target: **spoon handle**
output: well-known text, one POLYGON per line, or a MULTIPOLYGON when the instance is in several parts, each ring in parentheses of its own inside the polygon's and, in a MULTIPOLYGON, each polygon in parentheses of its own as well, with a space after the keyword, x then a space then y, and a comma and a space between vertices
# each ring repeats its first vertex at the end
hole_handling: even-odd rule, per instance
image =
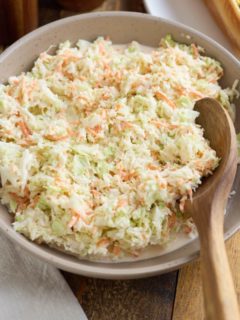
POLYGON ((201 251, 201 260, 202 276, 204 299, 207 320, 240 320, 240 316, 237 296, 235 290, 230 267, 228 261, 224 240, 222 224, 217 224, 213 222, 211 227, 201 235, 200 231, 201 251))

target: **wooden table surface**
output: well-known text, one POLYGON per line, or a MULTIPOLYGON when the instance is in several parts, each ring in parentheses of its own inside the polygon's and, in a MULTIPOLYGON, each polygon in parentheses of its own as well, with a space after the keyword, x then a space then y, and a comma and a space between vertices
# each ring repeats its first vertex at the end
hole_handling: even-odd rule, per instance
MULTIPOLYGON (((88 278, 64 272, 63 275, 82 306, 89 320, 171 320, 204 320, 203 307, 203 302, 200 273, 200 264, 198 260, 182 268, 180 271, 176 271, 155 277, 145 279, 116 281, 88 278)), ((239 300, 240 302, 240 232, 227 242, 227 249, 233 273, 239 300)), ((40 0, 40 25, 76 13, 62 10, 55 4, 53 0, 40 0)), ((145 12, 143 4, 141 0, 107 0, 96 10, 123 10, 145 12)))

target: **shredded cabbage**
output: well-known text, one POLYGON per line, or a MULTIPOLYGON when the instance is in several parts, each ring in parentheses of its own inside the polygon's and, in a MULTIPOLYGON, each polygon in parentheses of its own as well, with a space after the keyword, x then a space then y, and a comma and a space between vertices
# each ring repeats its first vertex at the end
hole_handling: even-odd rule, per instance
POLYGON ((159 48, 145 53, 136 41, 123 48, 114 47, 110 40, 101 37, 92 43, 80 39, 73 48, 68 40, 61 44, 56 54, 41 53, 31 71, 10 78, 8 84, 0 86, 0 171, 2 187, 0 192, 1 200, 14 215, 13 228, 32 240, 58 247, 80 257, 108 257, 116 259, 129 255, 136 256, 148 245, 167 243, 175 233, 183 231, 191 234, 193 227, 191 220, 184 218, 184 204, 201 182, 202 177, 211 174, 218 164, 219 160, 207 140, 203 138, 203 129, 195 123, 198 113, 192 109, 197 99, 208 96, 216 98, 230 113, 233 107, 232 99, 237 95, 236 82, 232 89, 222 89, 218 82, 224 72, 219 62, 201 54, 202 49, 193 44, 189 46, 175 42, 168 34, 161 42, 159 48))

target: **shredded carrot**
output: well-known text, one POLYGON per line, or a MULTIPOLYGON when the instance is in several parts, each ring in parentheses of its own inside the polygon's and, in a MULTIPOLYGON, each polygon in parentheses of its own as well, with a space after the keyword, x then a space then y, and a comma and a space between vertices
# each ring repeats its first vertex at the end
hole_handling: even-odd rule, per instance
POLYGON ((157 99, 162 100, 163 100, 169 104, 172 108, 176 108, 176 107, 175 103, 171 100, 164 94, 163 93, 158 91, 158 92, 155 93, 155 94, 157 98, 157 99))
POLYGON ((179 125, 168 123, 164 121, 157 120, 153 120, 149 122, 153 124, 158 128, 162 128, 175 129, 181 126, 179 125))
POLYGON ((77 96, 77 99, 79 100, 83 100, 87 102, 88 102, 88 98, 87 98, 84 96, 81 95, 77 96))
POLYGON ((118 201, 117 208, 120 208, 128 205, 128 203, 127 199, 119 199, 118 201))
POLYGON ((32 132, 24 121, 20 121, 16 123, 17 125, 21 130, 25 138, 28 138, 31 134, 32 136, 32 132))
POLYGON ((107 238, 103 238, 97 242, 97 246, 108 246, 110 244, 110 240, 107 238))
POLYGON ((44 138, 51 141, 59 141, 64 140, 68 138, 69 138, 69 134, 67 135, 62 136, 50 135, 44 135, 44 138))
POLYGON ((140 253, 141 252, 137 250, 133 250, 135 251, 130 252, 131 256, 136 257, 138 257, 140 253))
POLYGON ((55 72, 57 72, 61 73, 62 71, 63 65, 62 67, 63 62, 62 61, 58 63, 55 69, 55 72))
POLYGON ((208 81, 211 83, 216 83, 218 80, 218 78, 214 78, 208 81))
POLYGON ((94 197, 96 197, 100 195, 100 192, 94 189, 92 189, 91 192, 92 193, 94 197))
POLYGON ((63 65, 64 66, 65 66, 70 62, 77 62, 80 58, 77 56, 73 55, 70 53, 71 54, 60 55, 64 58, 63 65))
POLYGON ((190 45, 192 46, 191 47, 193 51, 194 58, 196 58, 196 60, 199 56, 199 52, 197 47, 194 43, 190 45))
POLYGON ((91 128, 87 128, 87 131, 91 134, 95 136, 96 136, 101 132, 102 128, 100 125, 96 125, 95 127, 91 128))
POLYGON ((25 197, 29 198, 30 192, 30 191, 27 185, 26 185, 24 189, 24 197, 25 197))
POLYGON ((69 127, 67 130, 69 137, 73 137, 77 135, 77 133, 71 129, 69 127))
POLYGON ((72 215, 72 217, 69 223, 68 222, 68 227, 71 228, 75 225, 78 220, 78 217, 74 215, 73 217, 72 215))
POLYGON ((16 194, 16 193, 11 192, 9 193, 14 200, 15 201, 19 204, 24 203, 25 203, 27 199, 24 197, 22 197, 16 194))
POLYGON ((81 219, 84 223, 88 225, 89 224, 91 223, 87 220, 86 219, 85 214, 89 214, 89 212, 85 213, 84 214, 78 211, 71 209, 72 214, 78 218, 78 220, 81 219))
POLYGON ((138 176, 136 172, 129 172, 125 170, 120 170, 120 172, 119 173, 123 181, 128 181, 132 179, 133 178, 137 178, 137 176, 138 176))
POLYGON ((39 194, 37 195, 33 198, 33 202, 32 200, 30 207, 32 208, 35 208, 40 198, 40 195, 39 194))
POLYGON ((194 90, 189 90, 188 93, 189 94, 196 98, 203 98, 204 96, 201 92, 194 90))
POLYGON ((78 76, 78 79, 82 81, 85 81, 86 79, 86 77, 82 76, 78 76))
POLYGON ((136 82, 132 84, 131 88, 134 89, 135 89, 142 84, 140 81, 136 81, 136 82))
POLYGON ((130 122, 126 121, 122 121, 120 124, 122 129, 126 129, 134 127, 133 126, 130 122))
POLYGON ((189 226, 185 225, 187 226, 184 226, 183 232, 186 234, 189 234, 192 230, 189 226))
POLYGON ((171 229, 175 226, 176 222, 176 215, 174 212, 172 215, 168 216, 168 225, 169 229, 171 229))
POLYGON ((28 139, 24 141, 19 143, 19 145, 23 147, 27 147, 32 146, 37 144, 35 141, 29 140, 28 139))
POLYGON ((74 79, 74 76, 69 72, 67 70, 63 70, 62 72, 64 76, 70 80, 71 81, 75 80, 74 79))
POLYGON ((182 87, 182 86, 178 84, 178 86, 177 84, 174 88, 179 95, 184 95, 186 93, 186 89, 182 87))
POLYGON ((118 111, 122 108, 122 105, 118 103, 113 107, 118 111))
MULTIPOLYGON (((190 90, 186 88, 183 88, 182 86, 178 86, 174 88, 180 95, 190 95, 195 98, 203 98, 205 95, 198 91, 193 89, 190 90)), ((211 82, 210 80, 209 82, 211 82)))
POLYGON ((104 108, 101 113, 102 120, 103 118, 105 120, 107 117, 107 112, 104 108))
POLYGON ((93 129, 94 132, 99 133, 102 129, 101 125, 96 125, 93 129))
POLYGON ((159 188, 162 188, 160 189, 164 188, 163 189, 166 188, 166 183, 161 182, 161 183, 158 184, 159 188))
POLYGON ((99 43, 99 51, 103 56, 106 52, 105 48, 102 43, 99 43))
POLYGON ((25 186, 24 195, 25 196, 20 196, 16 193, 12 192, 9 192, 9 194, 17 204, 18 205, 17 207, 19 210, 23 210, 24 209, 28 206, 29 202, 29 197, 30 193, 28 188, 26 187, 25 186))
POLYGON ((184 211, 185 203, 187 199, 187 197, 185 196, 183 196, 180 201, 179 208, 182 213, 184 211))
POLYGON ((33 92, 34 88, 35 88, 37 87, 36 82, 34 79, 28 86, 29 87, 25 88, 25 92, 28 96, 28 97, 31 101, 31 93, 33 92))
POLYGON ((155 170, 159 169, 159 167, 155 165, 149 164, 148 163, 147 168, 151 170, 155 170))
POLYGON ((68 122, 73 125, 79 125, 81 123, 80 120, 76 120, 68 122))
POLYGON ((112 252, 115 256, 119 256, 119 255, 121 251, 120 247, 116 245, 115 244, 112 250, 112 252))
POLYGON ((102 94, 102 99, 104 100, 108 100, 109 99, 109 95, 107 93, 103 93, 105 94, 102 94))
POLYGON ((159 152, 154 150, 151 150, 151 156, 152 156, 154 160, 158 160, 159 158, 159 152))

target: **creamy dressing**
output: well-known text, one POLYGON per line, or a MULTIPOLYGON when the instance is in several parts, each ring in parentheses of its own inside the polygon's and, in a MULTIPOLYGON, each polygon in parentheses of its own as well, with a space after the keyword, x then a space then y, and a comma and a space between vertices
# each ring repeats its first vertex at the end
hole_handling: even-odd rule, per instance
MULTIPOLYGON (((155 133, 153 141, 146 139, 147 135, 143 135, 144 139, 138 139, 143 136, 139 126, 139 119, 142 120, 143 114, 140 109, 133 112, 133 119, 136 123, 136 129, 132 132, 139 143, 125 141, 121 134, 114 136, 107 131, 104 143, 108 138, 109 146, 113 148, 109 150, 104 144, 99 143, 93 153, 93 148, 88 148, 85 136, 82 132, 82 128, 89 129, 90 138, 95 142, 93 131, 98 135, 100 130, 98 123, 101 117, 107 123, 108 117, 104 117, 104 113, 99 114, 102 107, 94 109, 93 116, 88 118, 88 114, 81 114, 81 110, 76 109, 73 97, 84 101, 91 102, 91 95, 79 96, 76 90, 69 85, 68 77, 77 77, 79 71, 71 62, 74 55, 68 53, 72 50, 64 46, 62 50, 67 53, 54 58, 42 56, 35 64, 33 72, 36 76, 33 89, 39 92, 38 85, 45 96, 46 108, 53 109, 52 115, 65 107, 64 101, 68 103, 68 116, 72 112, 75 117, 83 116, 75 125, 74 119, 53 118, 51 129, 33 117, 24 119, 27 123, 16 120, 20 128, 14 131, 20 130, 23 144, 29 135, 33 139, 42 139, 46 146, 51 145, 50 155, 52 156, 51 162, 61 167, 62 163, 65 167, 54 175, 53 187, 59 188, 59 181, 64 182, 63 187, 67 190, 75 190, 70 192, 71 198, 67 198, 55 190, 50 188, 41 192, 41 198, 34 197, 34 192, 39 192, 39 186, 31 185, 32 198, 30 203, 37 204, 37 210, 30 207, 22 212, 18 212, 18 216, 14 224, 15 229, 35 241, 37 231, 45 243, 65 249, 64 251, 76 256, 86 256, 84 259, 102 262, 113 262, 115 258, 104 258, 107 254, 116 256, 115 262, 135 261, 144 260, 164 255, 186 245, 196 238, 196 234, 185 234, 184 231, 176 233, 176 229, 181 229, 181 221, 175 217, 168 204, 176 200, 175 194, 168 189, 166 179, 172 172, 169 167, 164 177, 160 168, 156 167, 156 157, 148 155, 154 153, 154 147, 161 137, 156 127, 159 123, 152 123, 152 113, 146 112, 143 125, 144 130, 155 133), (64 92, 66 100, 62 101, 61 96, 53 95, 48 88, 49 84, 43 81, 37 82, 38 76, 44 72, 51 73, 51 84, 58 93, 64 92), (112 161, 107 163, 108 152, 112 153, 113 149, 114 161, 123 161, 124 170, 111 168, 112 161), (96 177, 105 169, 101 165, 102 158, 106 160, 102 162, 112 174, 108 176, 108 180, 101 184, 96 177), (76 155, 68 151, 68 147, 75 148, 76 154, 87 153, 88 163, 82 163, 76 155), (46 206, 54 209, 55 213, 49 221, 44 219, 45 210, 46 206), (128 170, 134 170, 134 163, 138 170, 136 179, 129 177, 132 171, 124 172, 128 170), (76 189, 76 182, 66 178, 67 174, 74 176, 76 181, 84 182, 84 189, 81 182, 76 189), (63 208, 73 215, 66 225, 65 214, 62 209, 63 208), (29 128, 35 127, 36 121, 39 126, 38 130, 33 136, 29 128), (97 206, 97 216, 90 217, 91 209, 97 206), (117 259, 121 249, 123 254, 128 252, 132 255, 117 259), (129 145, 129 150, 118 150, 124 141, 124 145, 129 145), (116 188, 116 181, 123 181, 127 183, 122 183, 120 191, 116 188), (80 133, 83 141, 79 144, 75 136, 80 133), (68 130, 70 120, 74 123, 70 134, 68 130), (140 247, 145 247, 141 252, 139 256, 135 256, 140 247), (91 160, 100 164, 99 168, 92 165, 91 160), (161 245, 150 245, 145 248, 148 243, 161 243, 161 245), (59 69, 56 77, 56 69, 55 60, 60 62, 56 65, 59 69), (40 225, 36 224, 34 218, 39 218, 40 225), (99 196, 109 197, 103 202, 99 196), (59 152, 66 156, 59 159, 59 152), (89 170, 81 171, 83 165, 89 170), (111 192, 107 193, 106 188, 110 188, 111 192), (117 210, 124 206, 124 211, 117 210), (65 61, 67 55, 69 66, 65 61), (65 141, 57 144, 54 141, 65 141), (131 196, 126 200, 128 192, 131 196), (152 215, 148 212, 151 207, 152 215), (60 76, 62 83, 58 83, 60 76), (142 211, 141 206, 147 210, 142 211), (143 152, 145 147, 148 152, 143 152), (123 156, 128 151, 127 157, 123 156), (120 178, 115 180, 115 175, 120 178), (170 220, 173 214, 173 222, 170 220), (82 233, 74 233, 82 230, 82 233), (69 238, 63 238, 62 234, 69 238), (95 256, 87 256, 88 253, 95 256), (93 191, 94 197, 90 196, 93 191), (69 233, 71 227, 73 232, 69 233), (85 235, 86 231, 90 237, 85 235), (131 214, 133 220, 130 221, 131 214), (112 217, 114 212, 114 220, 112 217)), ((162 92, 168 89, 164 86, 169 80, 170 84, 173 78, 181 84, 183 75, 181 65, 178 73, 174 70, 180 67, 175 62, 176 66, 172 73, 160 71, 158 80, 154 82, 149 81, 148 85, 138 90, 144 90, 144 102, 156 118, 158 118, 153 102, 148 96, 155 95, 166 102, 164 106, 165 113, 172 119, 178 116, 178 112, 173 111, 176 105, 173 101, 177 100, 184 112, 185 102, 192 107, 193 99, 185 101, 178 101, 178 95, 173 95, 172 100, 162 92), (156 84, 160 91, 155 93, 154 89, 156 84), (167 76, 163 79, 162 74, 167 76)), ((177 128, 182 132, 176 137, 180 137, 178 141, 170 144, 168 149, 161 155, 165 163, 171 164, 171 155, 175 150, 184 163, 190 158, 189 153, 195 154, 195 149, 185 152, 187 146, 191 145, 192 141, 180 139, 184 134, 183 127, 178 124, 171 127, 171 122, 168 128, 178 134, 177 128), (177 146, 181 147, 178 151, 177 146)), ((184 167, 178 174, 182 177, 181 184, 178 175, 173 175, 169 189, 176 187, 177 197, 187 192, 191 188, 195 188, 200 181, 201 174, 184 167), (186 179, 187 186, 183 185, 186 179), (188 186, 190 180, 192 183, 188 186)), ((131 69, 133 60, 133 69, 136 62, 145 64, 144 56, 140 55, 134 60, 134 55, 128 54, 125 62, 118 58, 118 53, 114 52, 122 68, 126 65, 126 83, 119 89, 124 97, 132 94, 130 88, 132 77, 127 74, 131 69)), ((95 61, 94 50, 83 65, 86 76, 98 86, 99 81, 103 80, 96 65, 96 73, 92 70, 90 62, 95 61)), ((12 89, 17 99, 23 99, 19 94, 26 82, 29 87, 33 79, 24 74, 24 84, 17 78, 12 80, 12 89)), ((213 150, 210 150, 199 132, 193 131, 195 139, 206 153, 206 157, 213 161, 217 161, 213 150)), ((37 153, 35 167, 40 166, 45 169, 38 173, 41 180, 52 176, 51 166, 45 166, 45 158, 38 157, 39 153, 37 153)), ((121 120, 120 124, 126 126, 131 118, 128 112, 119 112, 117 107, 114 116, 121 120)), ((15 149, 7 149, 9 155, 4 162, 9 166, 9 157, 13 166, 17 157, 18 145, 16 144, 15 149)), ((108 82, 101 89, 106 96, 102 94, 104 107, 106 98, 114 98, 115 91, 111 91, 111 96, 107 90, 108 82)), ((159 49, 138 44, 141 51, 147 54, 159 49)), ((189 75, 193 80, 198 77, 198 70, 192 73, 191 63, 188 63, 189 75)), ((120 81, 117 74, 110 76, 110 84, 120 81)), ((14 186, 12 194, 15 202, 20 202, 24 199, 15 196, 16 188, 14 186)), ((127 45, 114 45, 118 52, 123 52, 127 45)), ((192 93, 202 95, 207 94, 200 84, 198 91, 192 93)), ((162 62, 168 64, 169 52, 161 57, 162 62)), ((20 178, 18 184, 22 190, 26 185, 26 178, 23 182, 20 178)), ((32 110, 32 105, 28 100, 24 107, 35 112, 39 110, 32 110)), ((104 63, 100 65, 100 69, 108 70, 107 59, 104 63)), ((21 157, 26 165, 31 162, 28 157, 21 157)), ((104 48, 100 42, 98 50, 104 54, 104 48)), ((9 202, 8 188, 6 192, 5 203, 9 202)), ((2 151, 6 154, 6 142, 3 143, 2 151)), ((162 69, 162 65, 156 62, 154 67, 162 69)), ((194 116, 190 111, 186 111, 190 119, 194 116)), ((166 139, 160 142, 167 147, 166 139)), ((207 80, 212 80, 212 74, 209 74, 207 80)), ((218 66, 216 65, 215 77, 217 77, 218 66)), ((187 53, 187 57, 192 61, 192 56, 187 53)), ((80 85, 79 90, 86 92, 80 85)), ((12 211, 15 212, 14 204, 10 203, 13 207, 12 211)), ((183 119, 190 120, 182 114, 183 119)), ((75 85, 78 90, 78 81, 75 85)), ((218 90, 222 89, 216 84, 218 90)), ((35 97, 41 99, 42 95, 35 97)), ((199 67, 201 72, 202 63, 199 67)), ((112 105, 105 105, 111 108, 112 105)), ((190 122, 190 127, 194 129, 190 122)), ((190 227, 190 231, 195 228, 190 227)))
MULTIPOLYGON (((106 258, 98 260, 94 259, 94 261, 98 261, 103 263, 105 262, 107 263, 111 261, 112 262, 118 263, 123 262, 132 262, 136 261, 145 260, 152 258, 158 257, 169 253, 178 249, 188 244, 197 238, 197 233, 190 236, 185 234, 184 232, 180 232, 174 235, 176 236, 168 243, 164 245, 151 245, 143 249, 138 257, 124 257, 117 261, 114 261, 111 259, 106 258)), ((150 53, 153 51, 157 49, 155 48, 139 44, 140 49, 145 53, 150 53)), ((120 44, 116 45, 113 46, 120 52, 121 52, 125 49, 126 49, 128 45, 120 44)), ((91 261, 91 257, 87 259, 91 261)))
POLYGON ((91 260, 96 262, 107 263, 111 262, 112 263, 133 262, 137 261, 146 260, 153 258, 159 257, 167 254, 187 245, 191 242, 195 240, 197 237, 197 233, 191 236, 187 235, 182 232, 178 232, 180 233, 175 234, 175 238, 173 239, 168 243, 164 245, 150 245, 143 249, 138 257, 133 257, 127 256, 115 261, 109 258, 95 259, 90 258, 92 257, 84 258, 79 258, 82 260, 91 260))
MULTIPOLYGON (((139 48, 140 48, 143 53, 150 53, 158 48, 149 47, 149 46, 142 45, 138 43, 139 48)), ((122 52, 130 45, 127 44, 117 44, 113 45, 117 51, 122 52)))

